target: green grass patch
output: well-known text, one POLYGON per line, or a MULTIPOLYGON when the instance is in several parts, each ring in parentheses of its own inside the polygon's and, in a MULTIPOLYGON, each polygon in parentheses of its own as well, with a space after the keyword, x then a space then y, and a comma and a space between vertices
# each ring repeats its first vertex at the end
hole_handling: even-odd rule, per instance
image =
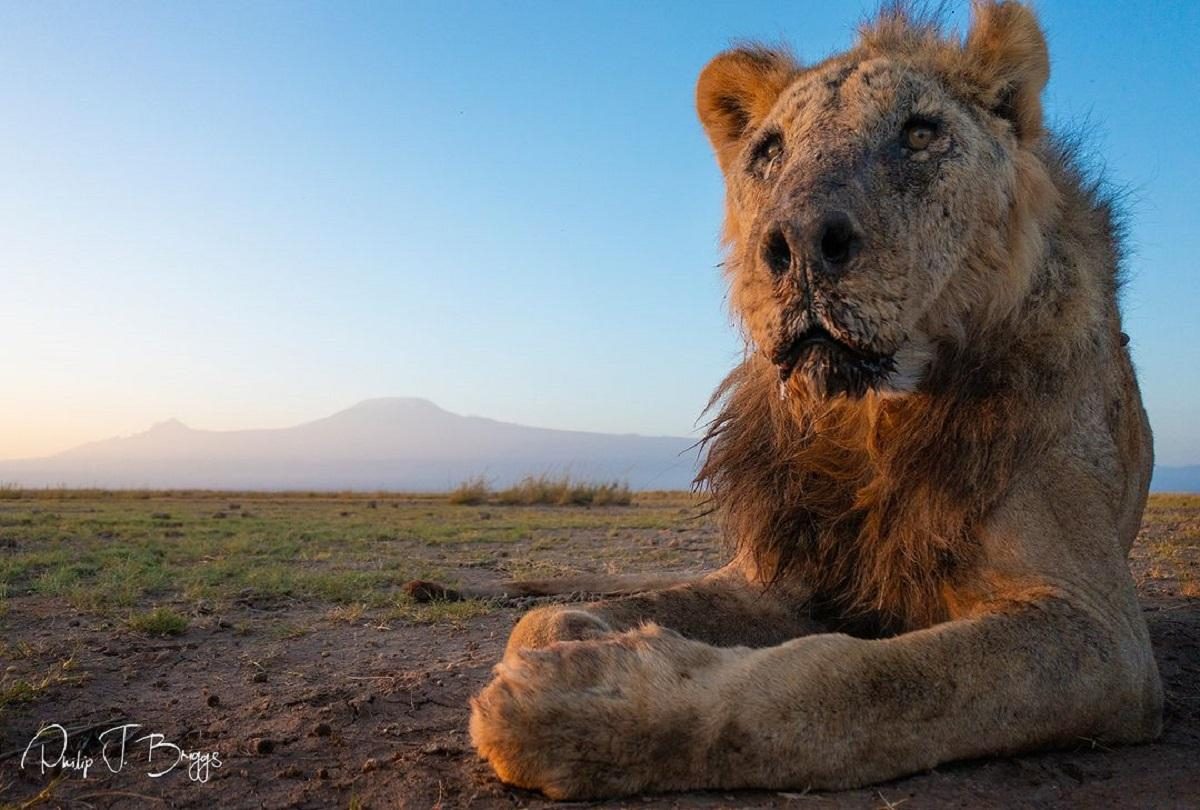
POLYGON ((401 621, 412 624, 457 624, 490 613, 496 609, 495 604, 484 600, 438 601, 419 603, 406 599, 397 601, 385 615, 385 619, 401 621))
POLYGON ((127 621, 128 626, 134 630, 149 635, 162 637, 179 635, 186 631, 189 623, 185 616, 171 608, 164 606, 159 606, 148 611, 131 614, 127 621))
POLYGON ((375 610, 391 608, 409 579, 428 579, 452 583, 462 566, 496 568, 500 560, 516 558, 526 543, 546 552, 581 535, 595 537, 595 559, 605 558, 610 541, 624 544, 666 529, 696 528, 696 499, 684 493, 641 493, 626 509, 591 508, 625 499, 624 486, 542 478, 528 481, 517 506, 501 505, 494 491, 484 505, 452 504, 450 495, 171 492, 161 493, 7 489, 8 497, 0 500, 0 613, 14 610, 28 597, 57 599, 73 610, 118 619, 163 604, 205 603, 214 607, 248 599, 283 599, 329 607, 362 603, 375 610))

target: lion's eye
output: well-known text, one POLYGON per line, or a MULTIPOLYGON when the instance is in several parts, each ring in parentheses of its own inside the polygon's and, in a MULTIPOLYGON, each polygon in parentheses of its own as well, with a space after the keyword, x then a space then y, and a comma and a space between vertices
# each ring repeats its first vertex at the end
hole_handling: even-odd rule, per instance
POLYGON ((910 119, 904 126, 902 139, 905 146, 914 151, 920 151, 927 148, 937 135, 937 125, 927 120, 921 119, 910 119))
POLYGON ((751 151, 748 168, 751 173, 760 178, 764 179, 769 176, 777 164, 783 152, 783 141, 780 132, 769 132, 756 143, 751 151))

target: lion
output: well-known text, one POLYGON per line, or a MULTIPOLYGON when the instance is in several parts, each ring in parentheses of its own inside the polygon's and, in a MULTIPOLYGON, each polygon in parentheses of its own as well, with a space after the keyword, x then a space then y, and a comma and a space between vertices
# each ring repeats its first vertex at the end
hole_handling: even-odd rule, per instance
POLYGON ((893 6, 864 26, 853 49, 806 67, 782 49, 748 45, 717 55, 698 77, 697 109, 727 186, 724 235, 730 302, 746 337, 747 355, 718 388, 700 476, 733 549, 729 565, 704 577, 582 605, 541 607, 520 619, 490 683, 471 701, 470 738, 503 781, 563 800, 691 789, 847 789, 902 776, 952 761, 1096 741, 1133 744, 1159 735, 1164 697, 1126 559, 1141 521, 1152 464, 1151 436, 1117 308, 1121 234, 1110 202, 1078 166, 1070 146, 1044 128, 1039 98, 1050 73, 1046 41, 1032 10, 1016 2, 977 2, 965 39, 946 34, 936 20, 893 6))

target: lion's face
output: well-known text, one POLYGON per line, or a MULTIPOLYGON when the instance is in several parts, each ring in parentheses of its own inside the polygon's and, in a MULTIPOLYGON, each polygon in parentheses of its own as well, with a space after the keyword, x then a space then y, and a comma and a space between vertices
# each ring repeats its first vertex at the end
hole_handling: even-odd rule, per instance
POLYGON ((1010 90, 999 108, 988 107, 978 90, 948 77, 944 61, 880 54, 862 48, 804 70, 783 54, 753 49, 728 52, 707 67, 698 91, 701 115, 718 152, 727 183, 727 230, 732 303, 756 349, 768 356, 791 386, 806 385, 816 396, 861 395, 867 391, 906 392, 917 389, 933 356, 933 344, 960 339, 983 319, 1015 278, 995 269, 1009 258, 1020 172, 1021 136, 1010 90))
POLYGON ((953 273, 1001 230, 1015 179, 1009 145, 935 80, 886 58, 854 63, 835 62, 804 73, 785 89, 767 117, 748 135, 727 176, 731 211, 739 238, 733 249, 734 301, 757 346, 768 353, 785 379, 794 375, 820 393, 861 395, 867 388, 910 390, 916 386, 930 357, 930 333, 942 330, 924 320, 953 273))

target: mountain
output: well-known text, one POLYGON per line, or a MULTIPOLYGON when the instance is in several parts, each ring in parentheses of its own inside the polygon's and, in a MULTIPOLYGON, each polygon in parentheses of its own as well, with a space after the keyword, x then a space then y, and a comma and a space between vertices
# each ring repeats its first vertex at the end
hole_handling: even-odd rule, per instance
MULTIPOLYGON (((167 488, 444 491, 480 473, 500 488, 530 474, 567 474, 585 480, 623 480, 636 489, 685 489, 690 487, 699 456, 693 439, 681 437, 646 437, 536 428, 447 412, 423 398, 370 399, 326 418, 283 429, 224 431, 195 430, 176 420, 162 422, 139 434, 90 443, 46 458, 0 462, 0 483, 31 487, 167 488)), ((1156 468, 1151 489, 1170 492, 1200 492, 1200 466, 1160 467, 1156 468)))
POLYGON ((627 481, 634 489, 677 489, 689 487, 698 461, 693 438, 651 437, 544 429, 454 414, 420 398, 371 399, 323 419, 284 429, 221 431, 195 430, 176 420, 159 423, 142 433, 90 443, 47 458, 0 462, 0 482, 32 487, 45 486, 121 488, 163 488, 373 490, 429 491, 450 489, 467 477, 483 474, 496 486, 504 486, 528 474, 568 474, 579 479, 627 481))

